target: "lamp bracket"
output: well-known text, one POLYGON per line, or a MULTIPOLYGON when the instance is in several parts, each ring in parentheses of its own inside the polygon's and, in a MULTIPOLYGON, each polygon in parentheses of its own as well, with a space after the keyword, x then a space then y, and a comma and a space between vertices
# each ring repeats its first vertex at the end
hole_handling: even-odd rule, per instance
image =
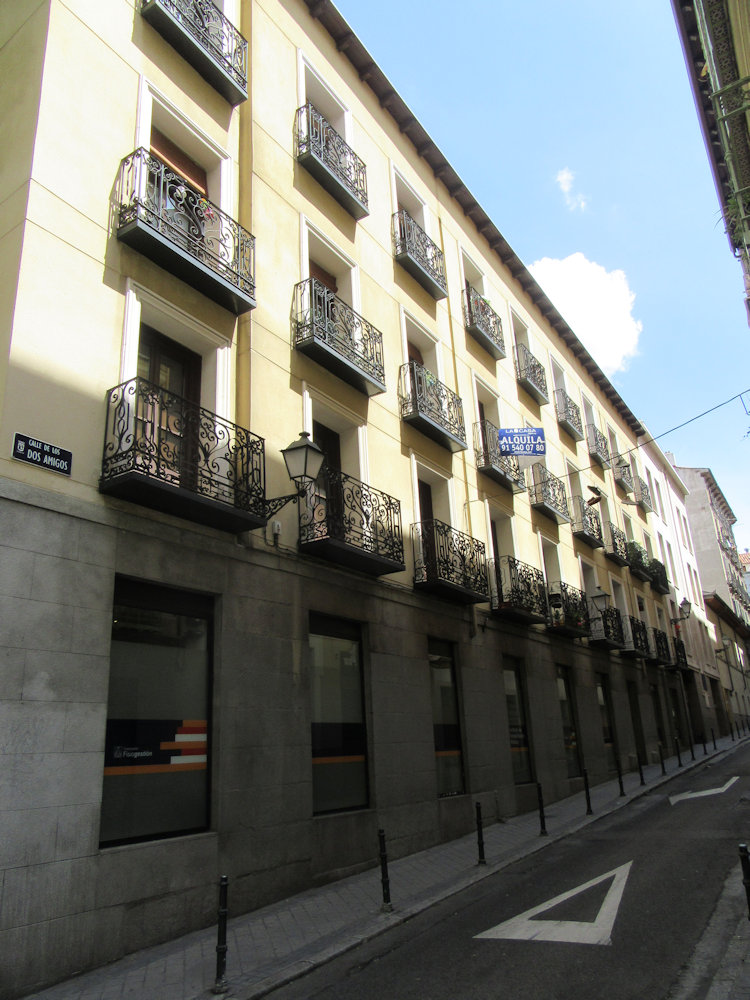
POLYGON ((297 503, 300 497, 304 495, 304 489, 298 492, 274 498, 266 499, 264 513, 267 519, 269 519, 290 502, 297 503))

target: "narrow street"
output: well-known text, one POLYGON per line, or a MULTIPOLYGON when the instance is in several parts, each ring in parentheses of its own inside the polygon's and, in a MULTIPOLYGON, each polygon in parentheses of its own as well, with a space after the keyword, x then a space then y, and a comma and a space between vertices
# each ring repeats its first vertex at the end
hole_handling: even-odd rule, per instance
MULTIPOLYGON (((276 1000, 315 998, 322 1000, 364 1000, 387 997, 397 1000, 493 1000, 533 997, 538 1000, 596 1000, 605 995, 613 1000, 666 1000, 703 935, 730 872, 738 863, 737 845, 750 836, 750 748, 743 749, 678 777, 611 816, 509 868, 289 986, 269 994, 276 1000)), ((727 942, 707 950, 706 966, 697 977, 708 986, 727 942)))

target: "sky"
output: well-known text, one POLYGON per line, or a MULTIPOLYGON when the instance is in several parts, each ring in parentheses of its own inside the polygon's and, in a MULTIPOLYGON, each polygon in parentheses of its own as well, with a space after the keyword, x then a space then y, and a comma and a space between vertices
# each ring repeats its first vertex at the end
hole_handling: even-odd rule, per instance
POLYGON ((627 404, 665 451, 673 452, 678 465, 710 468, 737 518, 734 529, 739 551, 750 547, 750 417, 740 398, 672 433, 664 433, 741 393, 750 410, 750 339, 740 266, 729 248, 669 0, 631 0, 627 5, 588 0, 465 0, 461 7, 443 0, 334 0, 339 10, 415 116, 599 364, 627 404))

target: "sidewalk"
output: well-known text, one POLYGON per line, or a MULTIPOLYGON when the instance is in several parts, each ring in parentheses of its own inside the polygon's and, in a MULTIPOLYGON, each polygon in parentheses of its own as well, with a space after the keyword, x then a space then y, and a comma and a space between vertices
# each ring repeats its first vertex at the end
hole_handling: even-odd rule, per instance
MULTIPOLYGON (((645 786, 641 786, 638 772, 623 777, 625 796, 621 796, 617 779, 596 786, 591 792, 593 815, 587 816, 584 792, 545 807, 547 836, 541 836, 538 812, 520 815, 484 828, 485 865, 478 865, 476 833, 389 863, 392 912, 382 913, 382 892, 379 868, 313 889, 229 921, 227 935, 227 996, 240 1000, 253 1000, 398 924, 468 886, 570 834, 692 768, 744 744, 747 738, 734 741, 724 736, 705 755, 701 745, 682 753, 682 769, 674 756, 665 761, 666 777, 659 764, 643 767, 645 786)), ((212 927, 143 951, 30 996, 27 1000, 206 1000, 213 995, 216 970, 216 927, 212 927)), ((742 939, 734 938, 717 979, 727 986, 723 998, 750 998, 750 932, 742 939)))

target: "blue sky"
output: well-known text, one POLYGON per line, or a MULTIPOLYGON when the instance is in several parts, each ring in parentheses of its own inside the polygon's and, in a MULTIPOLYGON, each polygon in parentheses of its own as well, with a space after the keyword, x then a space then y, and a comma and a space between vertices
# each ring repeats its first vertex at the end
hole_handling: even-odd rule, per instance
MULTIPOLYGON (((341 13, 471 191, 574 328, 628 404, 655 437, 750 387, 749 338, 741 275, 726 238, 669 0, 632 0, 626 5, 597 0, 466 0, 461 8, 444 0, 334 0, 341 13)), ((740 550, 750 546, 749 418, 739 399, 684 429, 658 439, 663 449, 674 452, 678 464, 710 467, 738 519, 734 532, 740 550)))

